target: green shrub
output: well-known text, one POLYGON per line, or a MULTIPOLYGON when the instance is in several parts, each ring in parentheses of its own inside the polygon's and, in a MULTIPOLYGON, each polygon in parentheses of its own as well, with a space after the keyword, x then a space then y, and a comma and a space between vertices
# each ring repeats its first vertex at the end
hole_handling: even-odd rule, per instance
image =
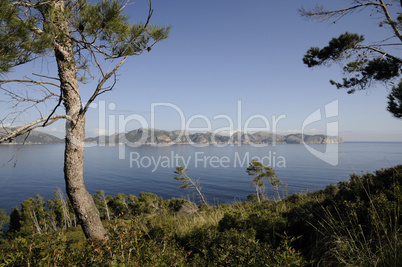
POLYGON ((313 224, 320 239, 316 244, 316 261, 325 264, 335 263, 353 266, 371 266, 375 265, 386 266, 402 266, 401 252, 402 248, 401 240, 402 236, 401 219, 401 209, 400 205, 402 198, 401 184, 402 180, 402 165, 377 171, 373 174, 367 173, 360 176, 355 174, 351 176, 350 181, 340 182, 338 186, 339 190, 332 196, 331 201, 322 202, 321 210, 315 211, 315 215, 318 219, 313 224))
POLYGON ((290 244, 293 240, 290 240, 285 236, 278 247, 273 247, 266 243, 260 241, 255 238, 256 233, 252 230, 242 230, 230 229, 222 232, 213 227, 203 227, 205 228, 195 229, 185 240, 186 246, 186 250, 192 251, 191 258, 195 263, 205 266, 296 266, 302 266, 308 264, 303 256, 292 248, 290 244))

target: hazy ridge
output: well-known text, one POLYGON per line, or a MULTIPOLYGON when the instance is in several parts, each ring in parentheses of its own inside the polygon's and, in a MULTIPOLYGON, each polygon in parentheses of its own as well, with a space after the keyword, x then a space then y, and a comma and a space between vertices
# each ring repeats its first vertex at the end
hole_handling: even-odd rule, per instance
POLYGON ((154 144, 240 144, 270 144, 274 143, 279 144, 300 144, 304 143, 313 144, 343 143, 343 139, 337 136, 317 135, 306 135, 298 134, 280 135, 267 132, 258 132, 252 133, 236 132, 231 135, 215 134, 211 132, 201 133, 192 133, 185 131, 169 131, 153 129, 144 129, 140 128, 126 133, 120 133, 108 136, 96 137, 86 139, 86 142, 99 143, 129 143, 149 145, 154 144))
MULTIPOLYGON (((342 137, 322 135, 310 135, 294 134, 284 135, 274 134, 267 132, 258 132, 252 133, 236 132, 231 135, 215 134, 211 132, 203 133, 192 133, 185 131, 169 131, 153 129, 144 129, 140 128, 126 133, 122 133, 114 134, 109 136, 93 137, 86 138, 86 142, 93 143, 99 143, 99 141, 106 144, 111 143, 131 143, 147 145, 158 144, 247 144, 301 144, 303 143, 310 144, 344 143, 342 137)), ((59 138, 49 134, 37 131, 32 131, 29 134, 25 134, 8 141, 3 144, 22 144, 25 140, 25 144, 53 144, 64 143, 64 139, 59 138)), ((4 135, 12 129, 1 129, 0 136, 4 135)))

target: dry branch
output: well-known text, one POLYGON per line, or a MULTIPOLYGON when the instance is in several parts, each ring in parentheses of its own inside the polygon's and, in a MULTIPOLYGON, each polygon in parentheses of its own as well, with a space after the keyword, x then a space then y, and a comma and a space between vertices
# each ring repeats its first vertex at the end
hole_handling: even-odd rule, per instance
POLYGON ((71 117, 70 117, 66 115, 54 115, 56 116, 42 118, 38 119, 19 128, 15 130, 8 133, 0 138, 0 143, 2 143, 11 140, 16 137, 20 135, 22 135, 35 129, 35 128, 42 127, 44 126, 40 123, 47 121, 49 122, 46 124, 46 126, 51 124, 59 120, 60 119, 66 119, 71 120, 71 117))

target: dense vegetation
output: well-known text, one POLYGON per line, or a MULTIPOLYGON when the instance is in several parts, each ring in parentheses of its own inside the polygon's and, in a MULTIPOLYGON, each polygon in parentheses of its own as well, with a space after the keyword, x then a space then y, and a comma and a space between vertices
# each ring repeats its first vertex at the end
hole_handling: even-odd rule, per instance
MULTIPOLYGON (((277 201, 267 200, 211 206, 195 204, 183 199, 173 199, 165 200, 151 193, 142 193, 138 196, 120 194, 106 197, 103 191, 96 192, 94 198, 109 234, 109 241, 98 241, 86 240, 76 220, 70 205, 59 190, 54 198, 45 202, 39 195, 21 203, 21 209, 13 208, 9 218, 9 229, 0 241, 0 266, 43 265, 62 266, 67 265, 90 266, 108 265, 129 266, 299 266, 307 265, 332 266, 402 266, 401 202, 402 198, 402 165, 361 175, 352 174, 349 181, 327 186, 324 190, 311 193, 295 194, 277 201)), ((7 216, 0 209, 0 224, 7 222, 7 216)))

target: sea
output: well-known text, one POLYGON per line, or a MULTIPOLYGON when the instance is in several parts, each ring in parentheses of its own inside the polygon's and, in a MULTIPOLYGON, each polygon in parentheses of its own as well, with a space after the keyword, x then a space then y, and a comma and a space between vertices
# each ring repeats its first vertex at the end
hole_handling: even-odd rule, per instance
MULTIPOLYGON (((181 182, 174 179, 176 166, 184 166, 187 170, 187 175, 198 182, 208 202, 214 204, 245 201, 249 195, 255 192, 252 182, 252 177, 247 174, 246 169, 253 158, 274 169, 283 185, 280 190, 282 196, 319 190, 329 185, 348 180, 352 173, 360 174, 402 164, 402 142, 346 142, 341 144, 316 145, 290 144, 281 144, 256 147, 249 145, 228 145, 219 147, 211 145, 201 147, 192 145, 150 146, 131 147, 126 145, 111 145, 101 146, 88 144, 85 150, 85 161, 84 174, 86 187, 91 194, 103 189, 106 194, 114 196, 120 193, 137 195, 141 192, 151 192, 165 199, 182 197, 194 201, 199 201, 198 197, 192 189, 180 189, 181 182)), ((43 145, 0 145, 0 209, 4 209, 9 215, 12 207, 17 206, 24 200, 39 194, 46 199, 53 198, 57 189, 65 189, 63 174, 63 158, 64 144, 43 145)), ((266 192, 269 198, 275 195, 268 182, 266 192)))

